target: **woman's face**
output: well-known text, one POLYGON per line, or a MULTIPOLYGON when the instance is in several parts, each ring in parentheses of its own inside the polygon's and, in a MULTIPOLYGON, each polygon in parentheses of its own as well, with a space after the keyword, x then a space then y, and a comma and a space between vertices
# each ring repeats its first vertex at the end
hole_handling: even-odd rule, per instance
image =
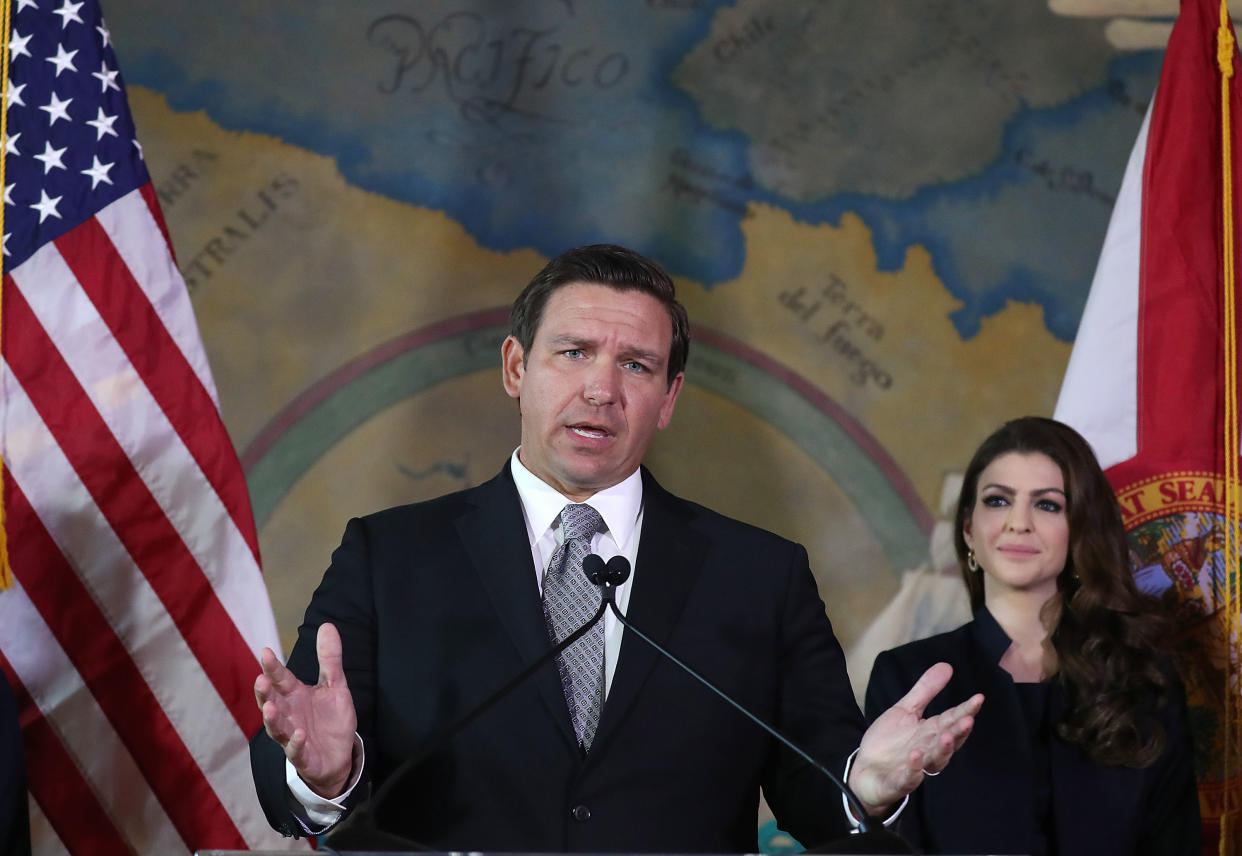
POLYGON ((1056 592, 1056 579, 1066 565, 1069 540, 1066 491, 1060 467, 1045 454, 1010 452, 997 457, 980 473, 973 510, 962 529, 966 544, 973 549, 982 573, 987 575, 985 590, 988 600, 1013 592, 1028 592, 1049 598, 1056 592))

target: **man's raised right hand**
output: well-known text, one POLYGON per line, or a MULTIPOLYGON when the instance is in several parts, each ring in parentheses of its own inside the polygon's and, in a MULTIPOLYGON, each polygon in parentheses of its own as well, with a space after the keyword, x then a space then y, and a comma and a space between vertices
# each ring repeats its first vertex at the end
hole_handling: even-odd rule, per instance
POLYGON ((255 694, 267 734, 280 745, 303 781, 316 793, 328 799, 334 799, 344 791, 350 777, 357 717, 342 666, 342 645, 338 631, 331 623, 323 623, 317 631, 316 651, 320 668, 318 683, 312 687, 304 684, 279 661, 272 650, 265 647, 260 658, 262 672, 255 680, 255 694))

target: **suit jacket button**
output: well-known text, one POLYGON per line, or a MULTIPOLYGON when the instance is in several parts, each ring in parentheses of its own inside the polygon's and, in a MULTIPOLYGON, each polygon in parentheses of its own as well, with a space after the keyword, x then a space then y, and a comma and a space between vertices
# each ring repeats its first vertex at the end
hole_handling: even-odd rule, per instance
POLYGON ((590 809, 584 805, 577 805, 572 810, 572 815, 575 820, 581 822, 585 822, 589 820, 591 816, 590 809))

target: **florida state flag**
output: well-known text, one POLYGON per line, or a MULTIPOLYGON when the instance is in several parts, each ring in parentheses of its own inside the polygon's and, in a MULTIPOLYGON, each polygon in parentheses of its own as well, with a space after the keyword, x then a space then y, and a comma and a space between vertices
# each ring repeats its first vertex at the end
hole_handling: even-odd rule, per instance
POLYGON ((1056 417, 1076 427, 1091 441, 1117 492, 1129 534, 1138 587, 1167 600, 1180 618, 1176 660, 1189 694, 1206 852, 1242 853, 1236 821, 1240 788, 1238 552, 1239 450, 1235 257, 1241 148, 1238 50, 1222 0, 1184 0, 1169 43, 1156 95, 1130 159, 1056 409, 1056 417))

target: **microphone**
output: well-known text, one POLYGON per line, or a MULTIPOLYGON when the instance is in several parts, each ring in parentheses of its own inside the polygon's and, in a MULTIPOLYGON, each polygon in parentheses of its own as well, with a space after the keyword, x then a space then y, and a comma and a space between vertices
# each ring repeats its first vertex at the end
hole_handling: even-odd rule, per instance
POLYGON ((421 749, 401 763, 386 779, 384 783, 368 800, 357 807, 348 817, 329 832, 319 848, 325 852, 407 850, 429 851, 433 849, 419 842, 380 830, 376 818, 380 809, 399 783, 413 770, 484 713, 577 641, 601 619, 615 595, 615 583, 606 582, 620 572, 620 582, 628 577, 630 569, 623 557, 624 569, 613 566, 611 572, 598 556, 591 554, 584 559, 584 572, 588 561, 593 559, 600 564, 598 583, 587 571, 589 580, 601 587, 602 601, 593 616, 561 642, 551 648, 465 715, 423 745, 421 749))
POLYGON ((830 780, 846 799, 856 818, 861 818, 858 833, 812 849, 807 852, 870 854, 908 854, 914 851, 900 835, 884 826, 882 820, 872 817, 845 782, 805 751, 632 624, 620 611, 615 602, 615 587, 629 578, 631 569, 629 561, 622 555, 613 556, 607 563, 592 553, 583 560, 584 571, 592 583, 601 586, 601 607, 608 606, 619 622, 658 652, 730 705, 830 780))
POLYGON ((595 554, 588 554, 583 561, 583 570, 589 581, 593 584, 601 587, 601 597, 604 604, 615 604, 615 588, 627 580, 630 574, 630 565, 624 556, 619 555, 612 557, 606 564, 601 557, 595 554))

